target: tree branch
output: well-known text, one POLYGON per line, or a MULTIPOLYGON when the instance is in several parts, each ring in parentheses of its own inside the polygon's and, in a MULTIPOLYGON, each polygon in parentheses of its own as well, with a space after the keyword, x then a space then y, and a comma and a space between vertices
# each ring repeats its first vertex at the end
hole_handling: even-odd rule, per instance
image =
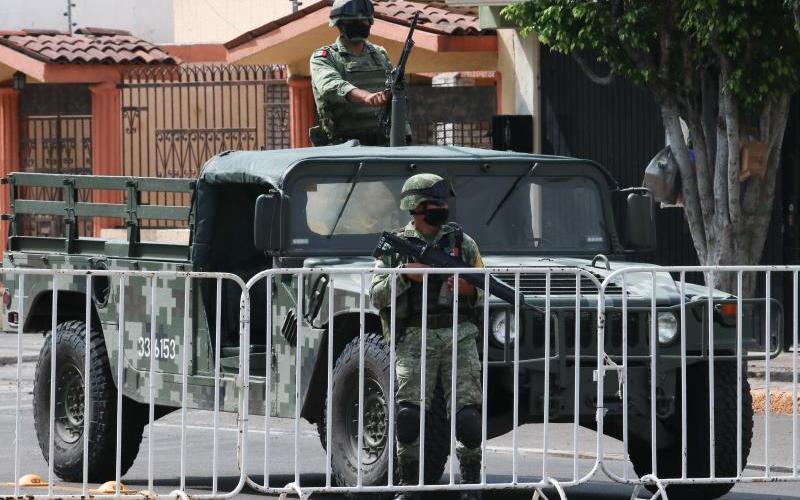
POLYGON ((672 36, 669 24, 672 20, 672 2, 665 1, 666 11, 661 19, 659 34, 660 53, 658 75, 659 80, 665 84, 670 81, 670 60, 672 48, 672 36))
POLYGON ((700 204, 700 198, 698 190, 697 180, 688 159, 688 151, 684 141, 677 110, 674 104, 665 103, 661 107, 663 121, 671 149, 678 163, 682 181, 682 192, 684 200, 684 209, 700 263, 705 263, 708 255, 708 243, 706 237, 705 223, 700 204))
POLYGON ((717 137, 719 130, 718 124, 720 123, 719 114, 719 92, 718 79, 713 77, 710 72, 704 69, 701 74, 700 92, 702 120, 706 143, 706 148, 709 154, 715 155, 709 159, 709 165, 716 163, 717 137))
POLYGON ((795 31, 799 41, 800 39, 800 4, 794 8, 793 11, 795 30, 795 31))
POLYGON ((614 81, 614 76, 610 69, 608 75, 602 77, 598 75, 589 67, 581 56, 576 52, 576 51, 571 53, 573 58, 585 74, 593 83, 601 85, 607 85, 614 81))
POLYGON ((763 120, 766 128, 761 132, 768 132, 768 136, 761 138, 766 139, 768 150, 766 173, 762 179, 754 179, 752 189, 748 191, 744 206, 750 213, 748 228, 752 233, 749 250, 752 261, 756 260, 761 254, 768 229, 768 224, 772 213, 776 184, 777 173, 780 165, 780 155, 789 112, 790 94, 784 93, 771 103, 769 117, 763 120))
POLYGON ((737 225, 741 223, 741 183, 738 178, 741 164, 741 142, 739 126, 739 116, 738 109, 729 90, 725 88, 725 80, 720 79, 720 100, 721 104, 720 113, 724 121, 727 147, 727 184, 729 217, 732 224, 737 225))

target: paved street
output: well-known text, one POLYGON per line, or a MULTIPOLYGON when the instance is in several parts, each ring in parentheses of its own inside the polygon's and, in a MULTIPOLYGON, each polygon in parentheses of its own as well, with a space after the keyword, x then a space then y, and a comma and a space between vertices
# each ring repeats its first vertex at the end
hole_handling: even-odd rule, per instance
MULTIPOLYGON (((170 415, 158 422, 152 432, 148 429, 136 462, 122 482, 133 491, 147 489, 148 449, 152 447, 156 482, 153 488, 161 494, 177 489, 180 472, 180 440, 181 416, 179 412, 170 415)), ((16 336, 3 334, 0 338, 0 426, 0 443, 6 443, 4 457, 0 464, 0 495, 10 493, 13 487, 14 469, 13 458, 16 361, 6 355, 16 347, 16 336)), ((191 411, 187 413, 186 450, 187 488, 193 493, 209 492, 211 486, 213 435, 211 430, 213 415, 209 412, 191 411)), ((47 479, 47 468, 37 444, 33 429, 31 403, 31 384, 35 365, 34 358, 41 340, 39 336, 24 336, 23 391, 23 428, 20 474, 35 473, 47 479)), ((294 429, 292 421, 272 419, 269 443, 272 451, 270 462, 270 484, 280 486, 293 481, 293 456, 294 429)), ((325 485, 325 456, 314 428, 305 423, 301 427, 299 448, 301 485, 325 485)), ((236 458, 236 423, 234 414, 220 415, 218 466, 220 492, 232 489, 238 481, 236 458)), ((564 482, 573 477, 572 426, 560 424, 551 426, 548 466, 551 474, 564 482)), ((542 425, 525 425, 518 432, 520 481, 540 476, 542 468, 542 425)), ((773 416, 770 421, 771 451, 769 461, 772 466, 790 467, 792 462, 791 421, 788 416, 773 416)), ((489 441, 487 464, 490 482, 509 482, 512 468, 512 436, 509 434, 489 441)), ((568 490, 569 499, 630 499, 632 488, 612 482, 600 472, 586 484, 568 490)), ((263 417, 253 417, 250 421, 246 467, 256 481, 263 482, 265 423, 263 417)), ((740 484, 725 499, 776 499, 796 497, 798 488, 791 483, 740 484)), ((596 437, 592 431, 580 429, 578 475, 585 475, 592 468, 596 437)), ((610 469, 619 475, 629 465, 623 462, 621 443, 607 438, 606 453, 610 469)), ((764 463, 764 416, 756 418, 756 429, 750 464, 764 463)), ((488 494, 487 498, 530 498, 532 492, 497 492, 488 494)), ((56 491, 64 493, 75 492, 75 485, 60 485, 56 491)), ((262 496, 246 488, 239 498, 262 496)), ((437 494, 437 498, 457 498, 451 494, 437 494)), ((757 467, 747 469, 751 476, 759 473, 757 467)), ((36 494, 36 488, 25 491, 36 494)), ((446 473, 443 482, 450 480, 446 473)))

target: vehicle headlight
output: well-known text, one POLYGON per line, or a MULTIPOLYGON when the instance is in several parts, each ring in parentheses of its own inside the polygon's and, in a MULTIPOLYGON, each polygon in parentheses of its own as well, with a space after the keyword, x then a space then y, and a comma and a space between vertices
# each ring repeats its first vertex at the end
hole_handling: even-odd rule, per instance
POLYGON ((514 338, 514 333, 513 329, 514 321, 514 316, 513 312, 507 311, 495 311, 490 318, 490 324, 491 334, 494 340, 500 345, 505 345, 506 341, 506 330, 509 329, 509 344, 513 344, 514 338))
POLYGON ((673 312, 659 312, 657 315, 657 330, 659 343, 664 344, 669 344, 675 339, 678 333, 678 318, 673 312))

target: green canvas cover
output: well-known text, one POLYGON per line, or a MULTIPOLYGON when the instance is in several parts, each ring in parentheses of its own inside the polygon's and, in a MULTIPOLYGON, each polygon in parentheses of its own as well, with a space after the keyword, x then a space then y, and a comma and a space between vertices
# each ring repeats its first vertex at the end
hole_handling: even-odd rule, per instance
MULTIPOLYGON (((288 174, 299 164, 340 162, 377 161, 383 160, 416 162, 421 161, 475 161, 479 162, 518 161, 550 163, 554 162, 577 161, 584 163, 594 163, 587 161, 555 156, 545 156, 514 152, 450 146, 433 146, 381 147, 361 146, 355 140, 332 146, 261 151, 228 151, 212 157, 204 164, 198 180, 194 203, 196 220, 192 260, 197 270, 213 270, 214 257, 211 253, 215 237, 218 242, 222 241, 229 250, 240 244, 252 247, 252 227, 246 228, 246 224, 252 225, 253 213, 242 213, 241 202, 269 189, 281 189, 288 174), (215 220, 234 221, 225 228, 232 239, 221 239, 220 227, 215 229, 215 220)), ((606 174, 612 184, 613 180, 603 167, 593 164, 606 174)))

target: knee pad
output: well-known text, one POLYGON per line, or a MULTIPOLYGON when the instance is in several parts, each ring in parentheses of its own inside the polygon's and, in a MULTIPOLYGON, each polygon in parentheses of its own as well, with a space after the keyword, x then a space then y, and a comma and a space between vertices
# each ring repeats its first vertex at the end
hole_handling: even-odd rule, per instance
POLYGON ((477 407, 470 405, 462 408, 456 415, 456 437, 466 448, 476 448, 480 446, 482 438, 481 419, 481 413, 477 407))
POLYGON ((416 405, 405 403, 400 403, 396 417, 396 437, 398 442, 404 444, 413 444, 419 436, 420 416, 420 408, 416 405))

